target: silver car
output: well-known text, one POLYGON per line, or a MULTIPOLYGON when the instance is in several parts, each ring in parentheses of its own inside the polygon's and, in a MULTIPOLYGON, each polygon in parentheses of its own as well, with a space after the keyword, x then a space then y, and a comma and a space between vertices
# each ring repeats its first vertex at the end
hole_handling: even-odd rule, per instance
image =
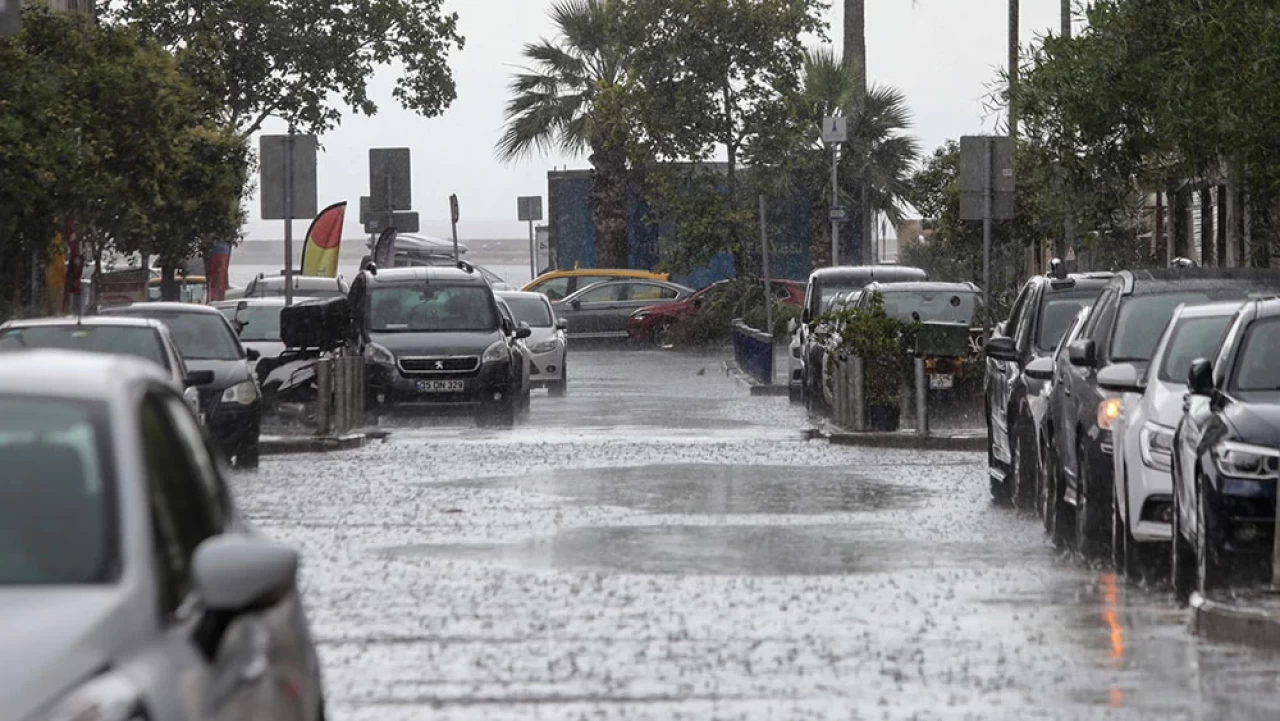
POLYGON ((561 300, 552 302, 556 316, 567 321, 569 336, 579 338, 629 338, 627 323, 633 313, 642 308, 678 302, 686 299, 694 293, 693 289, 670 282, 642 279, 620 279, 596 283, 584 288, 561 300))
POLYGON ((256 535, 237 509, 225 482, 226 467, 214 454, 179 392, 157 364, 119 356, 51 350, 34 350, 0 354, 0 639, 0 721, 87 719, 106 721, 192 721, 208 719, 323 719, 319 665, 296 586, 298 554, 256 535))

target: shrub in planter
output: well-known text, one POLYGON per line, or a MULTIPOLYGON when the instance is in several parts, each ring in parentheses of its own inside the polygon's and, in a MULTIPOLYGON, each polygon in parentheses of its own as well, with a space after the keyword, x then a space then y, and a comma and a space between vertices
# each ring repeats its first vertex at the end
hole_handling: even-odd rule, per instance
MULTIPOLYGON (((863 394, 866 411, 865 417, 871 430, 892 431, 898 429, 900 414, 900 389, 909 379, 912 371, 910 350, 914 346, 920 323, 904 323, 885 314, 882 296, 878 292, 870 298, 868 306, 824 315, 817 319, 815 338, 840 356, 862 358, 864 371, 863 394)), ((828 363, 832 354, 827 353, 828 363)))
MULTIPOLYGON (((692 316, 678 321, 671 327, 669 337, 674 347, 685 348, 724 345, 732 341, 731 324, 734 319, 741 318, 750 327, 763 330, 767 324, 762 281, 754 279, 734 280, 709 303, 692 316)), ((773 308, 775 340, 786 340, 789 336, 787 326, 789 321, 798 318, 800 312, 798 308, 774 301, 773 308)))

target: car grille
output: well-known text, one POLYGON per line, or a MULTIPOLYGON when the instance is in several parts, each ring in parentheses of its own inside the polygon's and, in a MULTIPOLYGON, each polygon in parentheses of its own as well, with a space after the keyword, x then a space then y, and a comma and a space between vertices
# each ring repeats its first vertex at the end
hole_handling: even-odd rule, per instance
POLYGON ((459 357, 402 357, 397 361, 402 372, 416 374, 456 374, 471 373, 478 369, 480 362, 479 356, 463 356, 459 357))

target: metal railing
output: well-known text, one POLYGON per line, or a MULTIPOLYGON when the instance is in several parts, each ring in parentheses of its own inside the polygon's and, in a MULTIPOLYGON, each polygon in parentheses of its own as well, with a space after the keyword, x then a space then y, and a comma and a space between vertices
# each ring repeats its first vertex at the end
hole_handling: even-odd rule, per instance
POLYGON ((364 357, 356 355, 330 355, 317 361, 316 436, 338 436, 346 434, 364 426, 365 406, 364 357))
POLYGON ((733 332, 734 356, 739 368, 761 384, 772 385, 774 377, 774 348, 773 337, 769 334, 749 327, 740 319, 736 319, 732 322, 733 332))

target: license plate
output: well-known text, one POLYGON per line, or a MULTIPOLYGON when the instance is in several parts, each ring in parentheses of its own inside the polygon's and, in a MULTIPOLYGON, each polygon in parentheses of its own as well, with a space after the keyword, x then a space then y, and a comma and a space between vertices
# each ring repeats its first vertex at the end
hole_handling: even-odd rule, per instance
POLYGON ((953 388, 954 384, 954 376, 951 374, 930 374, 929 386, 931 390, 944 390, 953 388))
POLYGON ((463 392, 465 389, 465 382, 461 380, 438 380, 430 381, 425 380, 416 382, 416 390, 420 393, 450 393, 463 392))

